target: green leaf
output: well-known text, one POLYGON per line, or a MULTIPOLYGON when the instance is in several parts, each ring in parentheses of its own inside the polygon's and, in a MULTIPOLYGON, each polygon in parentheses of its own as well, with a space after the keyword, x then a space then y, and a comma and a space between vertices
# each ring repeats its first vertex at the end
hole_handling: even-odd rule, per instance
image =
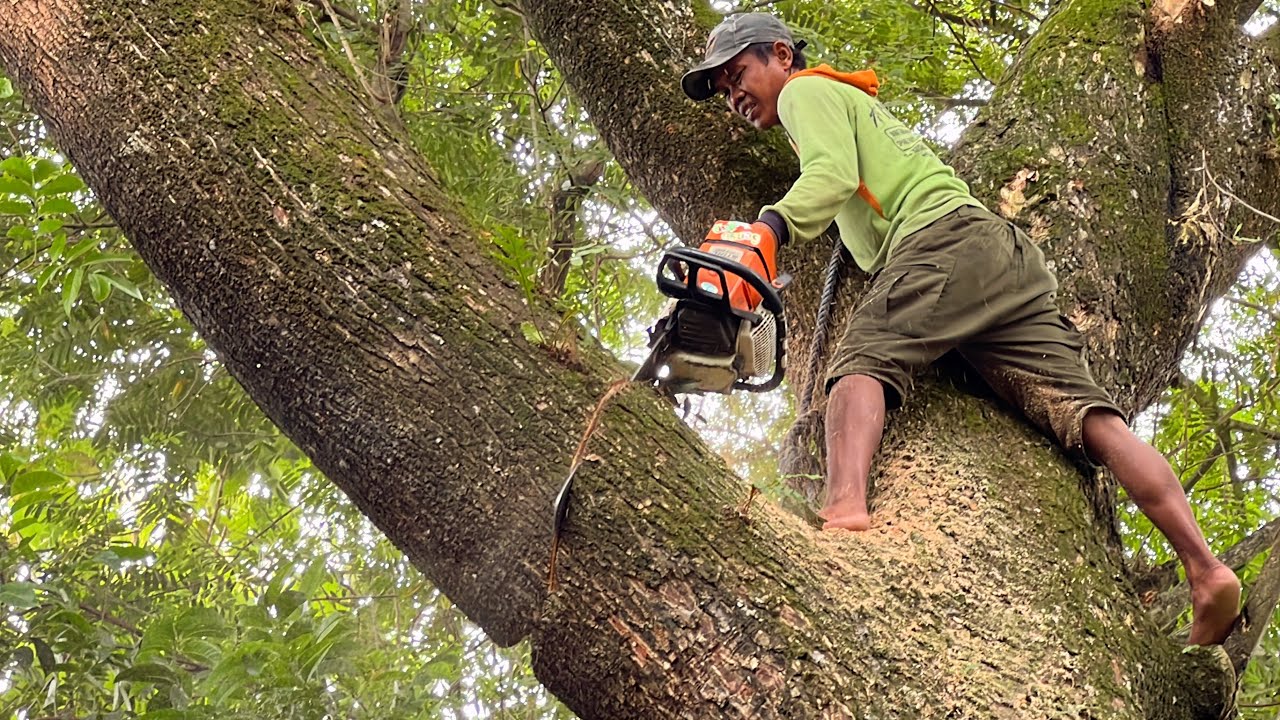
POLYGON ((84 183, 77 175, 70 173, 66 173, 55 177, 39 188, 38 195, 42 197, 58 194, 71 193, 84 189, 84 183))
POLYGON ((544 345, 546 341, 542 333, 532 322, 524 321, 519 326, 522 333, 527 342, 537 345, 544 345))
POLYGON ((41 273, 37 278, 36 287, 37 291, 43 292, 49 282, 60 269, 60 265, 55 262, 49 264, 41 273))
POLYGON ((135 255, 120 253, 99 253, 92 260, 85 262, 86 265, 111 263, 116 262, 132 262, 137 259, 135 255))
POLYGON ((65 233, 58 233, 54 238, 50 248, 50 258, 53 263, 61 258, 65 250, 67 239, 65 233))
POLYGON ((46 642, 39 638, 32 638, 32 642, 41 667, 46 673, 53 672, 54 668, 57 664, 56 658, 51 648, 46 642))
POLYGON ((0 605, 6 605, 19 610, 24 610, 36 607, 40 603, 36 600, 35 591, 39 586, 31 583, 23 582, 0 584, 0 605))
POLYGON ((86 239, 82 239, 74 245, 70 253, 67 254, 67 260, 73 260, 85 255, 92 251, 96 252, 99 249, 97 243, 86 239))
POLYGON ((67 478, 57 473, 46 470, 37 470, 24 473, 14 479, 10 492, 14 495, 19 495, 39 489, 55 487, 64 483, 67 478))
POLYGON ((217 637, 226 632, 226 623, 216 610, 206 607, 193 607, 184 612, 175 623, 175 627, 178 633, 185 637, 200 638, 217 637))
MULTIPOLYGON (((21 511, 28 507, 52 501, 59 497, 61 493, 50 490, 40 490, 38 491, 25 493, 15 496, 10 503, 10 511, 16 515, 21 511)), ((16 531, 18 529, 16 525, 12 528, 16 531)))
POLYGON ((43 182, 48 178, 61 169, 60 165, 46 158, 41 158, 37 160, 32 169, 32 179, 37 184, 43 182))
POLYGON ((34 197, 36 194, 31 183, 10 175, 0 175, 0 193, 30 197, 34 197))
POLYGON ((31 667, 35 659, 35 655, 31 648, 23 646, 18 648, 14 651, 13 656, 19 670, 24 670, 31 667))
POLYGON ((141 293, 137 286, 125 278, 104 274, 102 277, 109 283, 126 294, 138 300, 142 300, 143 298, 141 293))
POLYGON ((28 228, 23 225, 15 225, 10 227, 6 234, 8 238, 25 242, 31 242, 34 238, 34 233, 28 228))
POLYGON ((92 294, 94 300, 100 304, 106 301, 111 292, 112 288, 103 275, 96 273, 90 273, 88 276, 92 294))
POLYGON ((77 299, 82 285, 84 274, 84 267, 77 267, 71 274, 68 280, 63 286, 62 305, 67 316, 70 316, 72 307, 77 299))
POLYGON ((144 629, 143 636, 139 645, 140 652, 153 650, 163 652, 172 652, 176 647, 178 638, 175 626, 174 620, 171 616, 157 619, 144 629))
POLYGON ((306 597, 300 592, 293 590, 286 590, 276 595, 273 603, 277 609, 278 617, 282 619, 289 617, 306 601, 306 597))
POLYGON ((322 555, 314 558, 297 583, 297 588, 300 592, 309 597, 316 595, 317 591, 324 581, 327 574, 328 557, 322 555))
POLYGON ((169 667, 158 663, 149 662, 136 664, 118 673, 115 678, 117 682, 131 682, 148 683, 158 685, 166 685, 173 684, 177 679, 177 673, 169 667))
POLYGON ((7 78, 0 77, 0 99, 6 99, 14 95, 14 90, 11 81, 7 78))
POLYGON ((145 548, 134 545, 112 545, 110 549, 115 555, 125 560, 136 561, 143 560, 153 555, 151 551, 145 548))
POLYGON ((211 666, 217 663, 221 655, 221 650, 217 645, 203 638, 192 638, 183 640, 181 647, 183 654, 194 661, 211 666))
POLYGON ((122 560, 115 552, 110 549, 105 549, 96 553, 92 558, 93 561, 101 564, 116 570, 120 570, 122 566, 122 560))
POLYGON ((31 169, 27 157, 19 155, 13 155, 0 162, 0 171, 13 177, 29 181, 32 177, 31 169))
POLYGON ((38 214, 44 216, 58 214, 75 214, 78 210, 77 206, 70 199, 59 197, 45 201, 39 205, 38 214))
POLYGON ((10 200, 0 200, 0 215, 27 216, 31 214, 32 206, 26 202, 10 200))
POLYGON ((36 234, 49 235, 62 229, 66 222, 60 218, 46 218, 38 223, 36 230, 36 234))
POLYGON ((8 452, 0 454, 0 479, 6 479, 13 476, 17 470, 24 466, 27 461, 11 453, 8 452))

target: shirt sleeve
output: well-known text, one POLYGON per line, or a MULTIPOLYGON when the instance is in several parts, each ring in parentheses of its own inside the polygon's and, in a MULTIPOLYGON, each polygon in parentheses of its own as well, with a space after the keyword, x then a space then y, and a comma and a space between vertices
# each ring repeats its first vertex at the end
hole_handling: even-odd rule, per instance
POLYGON ((843 88, 838 82, 823 77, 801 77, 787 83, 779 97, 779 117, 799 157, 801 174, 783 198, 775 204, 764 207, 760 212, 773 211, 785 218, 792 241, 802 242, 814 238, 826 230, 841 209, 857 191, 860 183, 855 136, 856 114, 841 92, 843 88))

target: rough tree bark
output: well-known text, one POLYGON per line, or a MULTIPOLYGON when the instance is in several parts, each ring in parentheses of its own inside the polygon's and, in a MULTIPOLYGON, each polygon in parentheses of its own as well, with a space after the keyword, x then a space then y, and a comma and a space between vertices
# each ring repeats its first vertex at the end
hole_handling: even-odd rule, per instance
MULTIPOLYGON (((896 521, 856 538, 815 534, 790 516, 758 504, 749 523, 724 512, 746 494, 724 466, 648 391, 628 390, 607 411, 579 483, 557 594, 544 591, 549 506, 589 407, 621 369, 592 342, 531 346, 517 326, 556 322, 548 307, 527 305, 487 258, 417 156, 362 107, 360 93, 318 55, 289 4, 248 0, 0 0, 0 61, 195 326, 263 409, 451 599, 501 644, 532 636, 537 676, 585 718, 744 717, 1218 717, 1234 678, 1221 653, 1182 653, 1145 618, 1075 472, 1046 441, 991 405, 944 388, 929 387, 893 421, 879 462, 877 512, 896 521)), ((525 0, 543 38, 633 178, 685 237, 693 238, 716 209, 747 210, 778 188, 789 161, 775 140, 745 142, 717 176, 722 134, 740 133, 712 111, 673 102, 676 64, 697 45, 680 12, 641 0, 624 5, 565 0, 554 5, 579 28, 574 43, 557 42, 555 14, 525 0), (645 89, 611 106, 581 52, 607 37, 615 82, 645 89), (641 24, 652 44, 625 45, 641 24), (701 177, 688 157, 713 158, 701 177)), ((1087 188, 1133 166, 1126 154, 1083 156, 1084 136, 1064 136, 1061 158, 1039 145, 1061 129, 1015 127, 1034 96, 1006 92, 970 139, 974 182, 987 195, 1028 158, 1062 168, 1056 196, 1037 205, 1056 236, 1077 239, 1049 249, 1067 259, 1088 251, 1091 236, 1112 237, 1120 277, 1098 279, 1095 306, 1106 308, 1089 337, 1107 383, 1135 407, 1148 400, 1186 335, 1203 305, 1166 307, 1147 261, 1209 296, 1246 254, 1223 236, 1147 233, 1140 262, 1123 260, 1124 236, 1146 221, 1161 229, 1168 218, 1135 199, 1078 213, 1065 191, 1085 167, 1087 188), (998 137, 1015 130, 1037 138, 1023 149, 998 137), (1152 334, 1147 355, 1135 347, 1138 333, 1152 334)), ((1154 93, 1131 68, 1144 18, 1134 7, 1064 3, 1061 32, 1088 35, 1105 61, 1049 48, 1026 57, 1067 64, 1105 100, 1086 120, 1140 107, 1154 93)), ((1150 182, 1132 188, 1167 213, 1177 172, 1153 161, 1150 182)), ((1167 120, 1146 108, 1140 131, 1167 120)), ((1269 61, 1256 67, 1273 84, 1269 61)))

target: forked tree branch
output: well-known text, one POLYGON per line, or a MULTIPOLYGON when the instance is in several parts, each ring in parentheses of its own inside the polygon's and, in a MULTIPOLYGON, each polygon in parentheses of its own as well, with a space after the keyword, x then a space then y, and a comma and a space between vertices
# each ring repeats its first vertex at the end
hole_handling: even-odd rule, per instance
POLYGON ((1264 565, 1257 579, 1249 591, 1247 602, 1243 612, 1243 624, 1228 640, 1225 647, 1238 676, 1242 673, 1270 623, 1280 597, 1280 545, 1280 537, 1271 544, 1271 553, 1264 565))

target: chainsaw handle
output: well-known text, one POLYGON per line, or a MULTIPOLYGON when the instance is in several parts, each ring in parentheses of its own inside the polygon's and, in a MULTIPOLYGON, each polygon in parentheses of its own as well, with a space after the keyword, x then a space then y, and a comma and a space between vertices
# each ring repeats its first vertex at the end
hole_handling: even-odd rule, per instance
POLYGON ((663 293, 675 298, 699 298, 706 302, 720 302, 735 314, 755 321, 759 319, 756 314, 732 308, 728 297, 722 293, 713 293, 702 288, 697 284, 698 270, 704 270, 714 273, 720 278, 720 288, 728 288, 726 270, 741 278, 760 294, 763 306, 777 316, 783 313, 782 303, 775 286, 741 263, 707 252, 686 247, 679 247, 668 251, 659 264, 656 281, 659 288, 663 293), (678 279, 676 262, 683 262, 689 266, 689 271, 682 280, 678 279), (668 278, 664 272, 670 266, 673 276, 668 278))

